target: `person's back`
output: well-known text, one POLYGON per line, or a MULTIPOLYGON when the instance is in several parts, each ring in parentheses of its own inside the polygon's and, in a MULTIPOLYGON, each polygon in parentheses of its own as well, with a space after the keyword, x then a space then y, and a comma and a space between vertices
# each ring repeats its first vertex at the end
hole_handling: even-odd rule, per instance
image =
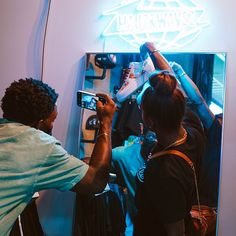
MULTIPOLYGON (((56 146, 57 140, 41 131, 35 129, 18 123, 9 123, 3 120, 0 121, 1 142, 0 149, 1 156, 0 161, 1 170, 0 181, 0 189, 1 211, 6 213, 1 215, 0 218, 1 231, 4 227, 8 227, 13 224, 12 219, 16 218, 26 206, 31 199, 33 194, 45 188, 46 184, 48 188, 52 188, 56 187, 61 190, 68 190, 72 187, 64 185, 65 178, 63 176, 62 170, 66 171, 64 164, 68 159, 68 155, 66 158, 64 151, 59 144, 56 146), (60 174, 56 173, 52 174, 53 168, 59 169, 61 164, 60 174), (54 181, 50 181, 51 178, 54 181)), ((87 166, 81 166, 81 177, 87 172, 87 166)))
POLYGON ((139 170, 137 174, 137 183, 136 204, 138 211, 135 221, 134 235, 147 235, 174 236, 191 235, 193 226, 191 220, 190 211, 196 197, 193 171, 186 161, 169 151, 178 151, 188 156, 197 168, 202 154, 203 140, 203 131, 200 120, 192 114, 186 111, 185 103, 185 99, 182 93, 177 87, 177 81, 168 63, 152 43, 146 43, 143 48, 147 50, 153 60, 155 65, 158 70, 149 76, 149 86, 146 87, 140 99, 144 122, 149 128, 156 133, 158 140, 156 147, 151 152, 145 167, 139 170))
MULTIPOLYGON (((183 217, 186 225, 186 230, 191 230, 190 216, 189 213, 193 203, 196 201, 195 185, 194 184, 193 171, 184 160, 175 155, 170 154, 159 158, 154 158, 148 161, 145 168, 140 169, 137 175, 137 186, 138 190, 136 194, 136 205, 139 210, 136 220, 135 235, 153 235, 158 232, 158 235, 167 235, 163 225, 173 222, 183 217)), ((168 148, 165 150, 176 150, 181 152, 188 156, 194 163, 198 163, 198 160, 202 153, 202 148, 203 142, 201 124, 195 115, 191 112, 187 112, 183 121, 184 128, 186 129, 187 137, 183 143, 175 146, 175 145, 168 148)), ((157 144, 152 153, 157 153, 162 151, 162 147, 157 144)))
POLYGON ((110 138, 111 121, 115 110, 115 106, 113 102, 107 95, 103 94, 107 101, 104 106, 98 101, 97 108, 98 116, 102 124, 100 127, 100 135, 97 140, 91 159, 90 165, 88 165, 77 158, 67 153, 56 139, 50 135, 53 127, 53 123, 57 115, 56 103, 57 95, 54 90, 47 85, 39 81, 31 79, 22 79, 17 82, 13 82, 10 87, 6 89, 2 102, 3 117, 0 121, 0 204, 1 211, 0 214, 0 235, 8 235, 15 221, 30 201, 34 193, 41 190, 53 188, 62 191, 70 190, 87 194, 99 192, 103 190, 108 180, 109 166, 111 149, 110 138))

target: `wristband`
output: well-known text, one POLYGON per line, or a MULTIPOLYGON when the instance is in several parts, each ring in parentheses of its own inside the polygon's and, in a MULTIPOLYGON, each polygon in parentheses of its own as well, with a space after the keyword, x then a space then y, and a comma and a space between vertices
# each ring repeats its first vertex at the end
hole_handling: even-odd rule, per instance
POLYGON ((154 54, 155 52, 159 52, 159 50, 155 49, 153 51, 149 53, 150 56, 154 54))
POLYGON ((186 75, 186 72, 181 72, 183 73, 177 76, 181 77, 183 76, 186 75))
POLYGON ((96 138, 98 138, 102 136, 108 136, 109 138, 109 134, 105 132, 104 132, 100 134, 98 134, 96 138))

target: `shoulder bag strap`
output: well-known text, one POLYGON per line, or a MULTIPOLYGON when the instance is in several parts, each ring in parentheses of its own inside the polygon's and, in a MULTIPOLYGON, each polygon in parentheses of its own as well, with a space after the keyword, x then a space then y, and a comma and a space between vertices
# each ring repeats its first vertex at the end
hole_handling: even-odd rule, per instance
POLYGON ((161 151, 152 155, 152 156, 148 158, 151 159, 158 157, 164 156, 170 154, 172 154, 180 157, 186 161, 190 166, 193 170, 194 166, 193 163, 188 156, 184 154, 184 153, 177 150, 167 150, 165 151, 161 151))
POLYGON ((166 155, 172 154, 177 156, 185 160, 189 165, 193 171, 194 175, 194 179, 196 191, 197 197, 198 207, 200 220, 201 222, 201 211, 200 202, 198 186, 197 181, 196 173, 193 162, 191 161, 189 157, 182 152, 181 152, 177 150, 164 150, 166 151, 161 151, 156 153, 149 157, 149 160, 154 158, 161 157, 165 156, 166 155))

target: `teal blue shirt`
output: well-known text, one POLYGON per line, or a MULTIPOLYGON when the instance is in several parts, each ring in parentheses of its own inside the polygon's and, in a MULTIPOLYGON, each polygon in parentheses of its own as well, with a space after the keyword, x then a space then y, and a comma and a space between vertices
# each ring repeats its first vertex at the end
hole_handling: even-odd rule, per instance
POLYGON ((31 199, 33 194, 36 192, 47 189, 57 189, 61 191, 69 190, 84 177, 88 169, 88 165, 77 158, 68 154, 62 147, 57 139, 39 130, 17 123, 10 122, 4 119, 0 119, 0 235, 8 235, 16 219, 31 199))

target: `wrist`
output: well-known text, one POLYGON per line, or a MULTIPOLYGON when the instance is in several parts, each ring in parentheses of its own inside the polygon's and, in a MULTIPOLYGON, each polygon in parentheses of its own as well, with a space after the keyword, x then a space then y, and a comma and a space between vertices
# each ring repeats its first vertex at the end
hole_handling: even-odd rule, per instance
POLYGON ((100 121, 99 124, 99 133, 111 133, 112 123, 111 121, 100 121))
POLYGON ((179 77, 186 75, 186 72, 183 70, 179 68, 175 69, 177 68, 172 68, 175 74, 179 77))
POLYGON ((151 56, 160 51, 156 49, 151 49, 153 50, 149 50, 149 55, 151 56))
POLYGON ((187 74, 185 73, 187 72, 183 71, 179 73, 177 73, 179 77, 185 76, 187 74))
POLYGON ((96 137, 97 139, 101 137, 105 138, 108 137, 109 138, 110 137, 110 133, 103 132, 101 133, 100 131, 96 137))

